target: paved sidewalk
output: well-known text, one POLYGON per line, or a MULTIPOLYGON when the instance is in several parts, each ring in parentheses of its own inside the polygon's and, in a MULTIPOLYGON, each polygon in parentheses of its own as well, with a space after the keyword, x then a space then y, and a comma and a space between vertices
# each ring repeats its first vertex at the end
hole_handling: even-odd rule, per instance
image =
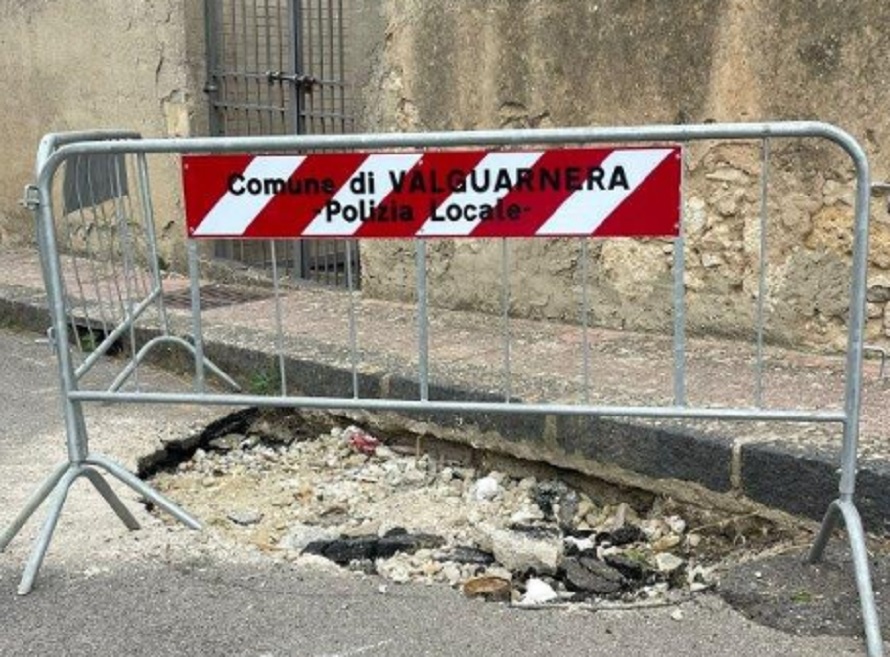
MULTIPOLYGON (((524 456, 578 468, 603 466, 665 482, 691 482, 712 491, 741 493, 749 499, 818 520, 836 494, 841 428, 835 424, 589 420, 549 420, 543 417, 479 418, 468 416, 459 421, 477 422, 482 429, 497 429, 505 439, 499 445, 524 456)), ((563 323, 510 319, 511 366, 508 380, 500 341, 504 330, 501 317, 433 308, 430 313, 430 399, 503 398, 509 381, 509 394, 525 401, 581 403, 587 395, 591 403, 668 405, 672 402, 671 339, 667 337, 594 329, 589 330, 590 376, 585 386, 582 329, 563 323)), ((275 305, 267 288, 265 298, 204 310, 203 321, 208 353, 250 388, 277 378, 275 356, 280 347, 288 362, 288 393, 353 396, 349 342, 349 296, 342 290, 303 287, 284 291, 281 300, 283 338, 279 346, 275 305)), ((365 299, 356 294, 359 396, 418 398, 416 310, 414 304, 365 299)), ((771 347, 764 350, 763 397, 766 408, 837 410, 843 406, 844 362, 842 356, 821 356, 771 347)), ((890 522, 890 429, 884 415, 890 401, 890 383, 878 377, 878 360, 866 360, 861 429, 860 510, 870 531, 885 533, 890 522)), ((751 406, 755 395, 754 345, 735 341, 694 338, 688 340, 688 395, 690 404, 708 406, 751 406)), ((36 253, 30 250, 0 250, 0 303, 12 322, 40 329, 45 301, 36 253)), ((164 282, 168 297, 187 297, 187 280, 173 275, 164 282)), ((188 310, 170 307, 176 332, 185 335, 191 330, 188 310)))
MULTIPOLYGON (((524 611, 466 599, 446 587, 391 586, 385 595, 378 592, 379 580, 326 571, 300 570, 222 541, 212 528, 195 533, 144 511, 131 492, 115 486, 144 529, 127 533, 97 494, 81 483, 73 489, 34 592, 22 598, 14 592, 37 527, 33 521, 0 557, 0 654, 6 656, 95 655, 296 657, 454 655, 557 655, 595 657, 680 655, 718 657, 828 656, 864 654, 861 639, 840 637, 797 637, 752 624, 712 595, 704 595, 682 605, 683 620, 671 619, 674 608, 611 612, 524 611)), ((4 401, 0 413, 0 528, 7 524, 31 490, 63 455, 64 444, 54 358, 37 334, 0 330, 0 386, 4 401)), ((178 438, 209 419, 205 409, 93 406, 89 412, 94 445, 128 465, 157 447, 159 440, 178 438)), ((142 374, 146 386, 183 385, 171 375, 146 368, 142 374)))

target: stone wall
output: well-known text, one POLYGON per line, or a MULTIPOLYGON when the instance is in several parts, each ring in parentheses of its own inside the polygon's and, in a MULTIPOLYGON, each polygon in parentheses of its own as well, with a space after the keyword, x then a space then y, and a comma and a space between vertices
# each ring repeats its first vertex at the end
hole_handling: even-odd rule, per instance
MULTIPOLYGON (((890 27, 877 0, 692 0, 665 8, 644 1, 456 0, 349 0, 347 56, 359 87, 359 127, 370 131, 457 129, 815 118, 839 124, 859 139, 870 156, 876 180, 890 174, 887 62, 890 51, 890 27)), ((206 134, 202 3, 154 0, 126 3, 67 0, 0 0, 0 80, 8 91, 0 99, 1 131, 7 164, 0 178, 0 244, 33 240, 32 218, 17 203, 31 177, 36 144, 45 132, 110 127, 136 129, 148 136, 206 134)), ((851 170, 835 147, 774 141, 771 145, 766 312, 768 335, 775 340, 831 348, 842 347, 851 223, 851 170)), ((758 144, 708 144, 687 149, 686 224, 690 329, 751 337, 757 293, 761 164, 758 144)), ((592 320, 598 324, 660 331, 670 328, 671 246, 661 241, 591 240, 589 284, 592 320)), ((577 321, 582 290, 581 246, 578 240, 528 240, 511 243, 511 312, 518 315, 577 321)), ((433 304, 500 311, 500 243, 461 241, 430 243, 430 291, 433 304)), ((367 242, 362 245, 364 290, 370 296, 411 297, 414 258, 408 242, 367 242)), ((877 341, 890 329, 890 220, 880 201, 873 210, 868 337, 877 341)), ((181 268, 184 241, 177 163, 170 157, 152 162, 162 257, 181 268)))
MULTIPOLYGON (((885 147, 890 141, 890 96, 885 63, 890 55, 890 27, 878 0, 696 0, 669 4, 607 0, 564 2, 537 0, 482 2, 471 0, 386 0, 379 9, 385 40, 363 82, 362 128, 370 131, 462 129, 797 119, 821 119, 848 129, 867 148, 876 180, 886 177, 890 163, 885 147)), ((843 347, 852 218, 852 170, 839 149, 810 141, 774 142, 770 146, 770 183, 768 197, 766 326, 770 339, 831 349, 843 347)), ((688 148, 685 206, 689 329, 751 337, 758 288, 761 145, 708 143, 688 148)), ((671 246, 663 241, 592 240, 589 287, 594 323, 660 331, 670 327, 671 246)), ((579 241, 527 240, 511 244, 511 312, 522 316, 578 320, 582 285, 579 241)), ((433 303, 454 307, 500 309, 500 243, 462 241, 430 243, 430 292, 433 303)), ((363 243, 363 284, 368 295, 410 298, 413 275, 412 245, 394 242, 363 243)), ((890 222, 881 202, 873 210, 868 337, 875 341, 890 329, 890 222)))
MULTIPOLYGON (((39 139, 48 132, 109 128, 136 130, 147 136, 182 136, 206 131, 205 101, 202 93, 204 64, 202 3, 171 0, 140 0, 135 2, 66 0, 0 0, 0 85, 5 91, 0 97, 0 140, 4 147, 4 169, 0 179, 0 245, 33 241, 33 222, 28 211, 18 206, 24 185, 32 183, 34 160, 39 139)), ((182 264, 184 248, 178 162, 169 158, 153 160, 151 174, 156 195, 155 208, 163 258, 182 264)))

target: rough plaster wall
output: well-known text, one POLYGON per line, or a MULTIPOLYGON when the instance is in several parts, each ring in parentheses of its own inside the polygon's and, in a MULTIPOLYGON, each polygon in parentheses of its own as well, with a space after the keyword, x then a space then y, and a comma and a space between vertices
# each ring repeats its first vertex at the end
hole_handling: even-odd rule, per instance
MULTIPOLYGON (((0 95, 0 140, 3 144, 5 165, 0 180, 0 244, 33 240, 32 221, 27 212, 16 205, 24 186, 32 181, 33 164, 39 137, 48 132, 105 128, 135 129, 147 136, 183 136, 205 124, 203 96, 195 98, 203 65, 200 3, 171 0, 96 1, 68 0, 0 0, 0 84, 7 92, 0 95)), ((175 261, 182 259, 183 248, 178 167, 172 158, 151 161, 153 186, 157 191, 155 209, 164 258, 175 261)))
MULTIPOLYGON (((697 0, 681 3, 521 0, 482 2, 471 0, 389 0, 382 4, 384 44, 372 59, 364 85, 361 124, 367 130, 422 130, 816 118, 841 125, 859 139, 871 157, 875 178, 887 177, 890 92, 885 71, 890 51, 890 25, 884 18, 884 3, 877 0, 697 0)), ((766 311, 768 335, 774 340, 842 348, 850 251, 852 172, 838 149, 811 142, 775 142, 771 143, 766 311)), ((686 207, 688 315, 691 328, 751 337, 758 278, 761 154, 758 144, 714 144, 689 147, 686 207)), ((658 241, 591 241, 590 290, 594 321, 605 325, 660 330, 670 327, 671 246, 658 241)), ((510 258, 513 266, 511 311, 522 316, 578 319, 581 280, 578 241, 526 240, 512 244, 510 258)), ((499 302, 500 244, 484 242, 430 243, 430 289, 434 304, 497 310, 499 302)), ((874 340, 890 328, 890 221, 879 202, 873 211, 868 334, 874 340)), ((363 244, 363 283, 368 294, 393 297, 410 296, 412 261, 404 243, 363 244)))

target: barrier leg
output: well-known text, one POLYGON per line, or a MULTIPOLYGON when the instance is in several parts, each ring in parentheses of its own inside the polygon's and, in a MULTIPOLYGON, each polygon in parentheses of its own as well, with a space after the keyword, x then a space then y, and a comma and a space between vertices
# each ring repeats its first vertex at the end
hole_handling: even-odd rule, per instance
MULTIPOLYGON (((194 347, 184 339, 174 336, 165 335, 154 338, 145 344, 109 386, 108 391, 113 392, 118 391, 143 361, 154 347, 166 343, 178 345, 184 348, 197 360, 198 355, 194 347)), ((240 392, 241 388, 232 378, 206 356, 202 356, 204 364, 207 368, 235 391, 240 392)))
POLYGON ((841 515, 839 505, 839 501, 835 500, 830 504, 824 517, 818 534, 806 558, 806 562, 812 564, 820 561, 832 533, 836 528, 841 515))
POLYGON ((840 518, 844 520, 850 545, 866 640, 867 653, 869 657, 883 657, 884 653, 881 631, 871 580, 865 537, 860 515, 852 501, 840 499, 831 503, 823 521, 820 531, 807 557, 807 563, 814 563, 820 560, 831 534, 840 518))
POLYGON ((26 595, 31 591, 38 571, 43 561, 71 485, 82 472, 82 468, 78 466, 71 466, 65 473, 55 488, 55 495, 52 501, 46 518, 25 567, 18 591, 18 595, 26 595))
POLYGON ((30 517, 39 507, 56 486, 71 466, 67 462, 59 466, 55 470, 32 495, 23 508, 12 522, 3 533, 0 537, 0 552, 3 552, 8 545, 27 522, 30 517))
POLYGON ((111 507, 122 522, 130 530, 137 530, 141 527, 138 522, 121 501, 101 475, 101 474, 92 468, 85 468, 83 473, 111 507))
POLYGON ((188 527, 196 530, 201 529, 201 524, 196 519, 146 484, 124 468, 103 455, 94 453, 89 455, 85 462, 102 468, 135 491, 151 501, 188 527))
POLYGON ((0 550, 4 549, 48 496, 53 495, 48 512, 28 559, 18 589, 18 595, 26 595, 33 589, 34 581, 43 562, 71 486, 77 478, 83 476, 87 478, 128 529, 134 530, 139 528, 139 524, 104 478, 94 467, 100 467, 140 494, 153 502, 192 529, 201 529, 198 521, 119 465, 104 456, 94 454, 82 463, 66 463, 58 467, 35 492, 18 515, 0 538, 0 550))

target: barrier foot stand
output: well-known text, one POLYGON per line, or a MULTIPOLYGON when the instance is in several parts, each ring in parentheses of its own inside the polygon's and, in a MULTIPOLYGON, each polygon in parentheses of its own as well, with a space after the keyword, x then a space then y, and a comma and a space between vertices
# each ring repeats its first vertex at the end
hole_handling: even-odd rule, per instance
POLYGON ((852 501, 844 499, 839 499, 832 502, 827 511, 820 530, 806 559, 807 563, 816 563, 821 559, 831 534, 841 518, 843 518, 850 544, 866 639, 867 653, 869 657, 883 657, 884 651, 880 625, 871 581, 865 537, 860 515, 852 501))
POLYGON ((191 528, 200 529, 198 521, 120 466, 102 455, 91 455, 90 459, 81 464, 65 463, 58 467, 31 497, 22 510, 0 537, 0 551, 4 550, 47 497, 52 496, 48 512, 26 564, 18 590, 18 595, 26 595, 33 589, 34 581, 43 562, 71 486, 80 477, 86 477, 129 530, 139 529, 139 524, 95 467, 102 468, 191 528))
POLYGON ((110 486, 101 475, 101 474, 92 468, 85 468, 83 474, 106 501, 126 527, 132 531, 137 530, 141 527, 138 522, 113 491, 110 486))
POLYGON ((48 513, 25 567, 18 591, 18 595, 26 595, 32 590, 35 578, 43 561, 71 485, 83 472, 83 467, 72 463, 66 470, 55 488, 55 494, 51 501, 48 513))
POLYGON ((139 494, 152 502, 191 529, 200 530, 201 526, 199 521, 162 495, 124 468, 107 457, 100 454, 92 453, 84 460, 87 464, 99 467, 103 469, 139 494))
POLYGON ((52 493, 58 483, 69 469, 70 464, 66 462, 56 468, 53 472, 32 495, 23 508, 12 522, 0 536, 0 553, 5 549, 47 497, 52 493))

